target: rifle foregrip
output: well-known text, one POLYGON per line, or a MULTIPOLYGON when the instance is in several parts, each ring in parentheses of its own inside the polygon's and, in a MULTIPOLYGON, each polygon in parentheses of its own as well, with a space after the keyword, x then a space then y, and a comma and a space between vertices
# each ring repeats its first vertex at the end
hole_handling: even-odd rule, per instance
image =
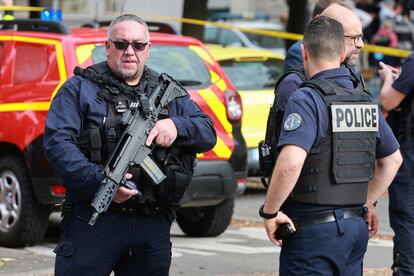
POLYGON ((88 224, 91 226, 93 226, 98 218, 99 214, 106 211, 111 203, 113 197, 119 186, 117 183, 106 177, 103 181, 92 202, 91 205, 95 210, 95 211, 90 220, 88 224))

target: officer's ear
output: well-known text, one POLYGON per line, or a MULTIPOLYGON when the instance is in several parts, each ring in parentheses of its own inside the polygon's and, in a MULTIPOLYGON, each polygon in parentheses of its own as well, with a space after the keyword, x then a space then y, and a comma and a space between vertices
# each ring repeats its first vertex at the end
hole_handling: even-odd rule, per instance
POLYGON ((301 46, 301 50, 302 60, 305 61, 305 60, 307 61, 308 56, 307 51, 303 43, 299 46, 301 46))
POLYGON ((147 51, 147 60, 149 58, 150 54, 150 52, 151 42, 148 42, 147 48, 148 46, 147 51))
POLYGON ((107 58, 109 54, 109 50, 110 44, 109 46, 109 42, 108 39, 105 43, 106 56, 107 58))
POLYGON ((347 56, 348 50, 346 44, 344 44, 344 46, 341 56, 340 62, 341 64, 345 62, 344 61, 348 58, 347 56))

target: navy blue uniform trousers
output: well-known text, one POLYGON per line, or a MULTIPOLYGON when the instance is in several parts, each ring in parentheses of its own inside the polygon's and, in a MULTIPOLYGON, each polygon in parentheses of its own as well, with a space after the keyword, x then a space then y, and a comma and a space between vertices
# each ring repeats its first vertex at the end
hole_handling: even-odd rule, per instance
POLYGON ((324 276, 331 275, 346 275, 353 276, 362 275, 363 267, 363 258, 367 248, 368 238, 368 230, 367 225, 362 218, 353 218, 343 219, 343 213, 341 209, 335 210, 337 220, 333 222, 301 227, 295 233, 291 238, 283 241, 280 259, 280 276, 307 275, 307 276, 318 275, 324 276))
POLYGON ((101 214, 95 225, 91 227, 87 224, 92 214, 92 208, 88 206, 74 203, 69 215, 65 215, 61 224, 61 238, 56 248, 55 275, 63 276, 70 275, 96 275, 102 276, 109 275, 113 271, 118 275, 168 275, 171 261, 170 223, 164 213, 151 216, 143 216, 136 214, 125 214, 109 212, 101 214))
POLYGON ((394 240, 394 260, 392 268, 395 276, 408 275, 414 275, 414 141, 411 146, 406 142, 400 142, 400 149, 403 156, 403 162, 393 182, 389 188, 389 208, 390 224, 395 233, 394 240))

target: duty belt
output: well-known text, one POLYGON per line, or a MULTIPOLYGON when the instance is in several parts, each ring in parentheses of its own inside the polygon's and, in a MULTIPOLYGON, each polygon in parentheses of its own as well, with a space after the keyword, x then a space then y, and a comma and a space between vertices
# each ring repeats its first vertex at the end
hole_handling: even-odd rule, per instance
POLYGON ((136 206, 124 204, 115 204, 113 203, 109 206, 108 211, 110 212, 126 214, 130 214, 149 215, 155 215, 163 212, 162 208, 158 206, 137 205, 136 206))
MULTIPOLYGON (((316 213, 305 216, 297 217, 292 219, 296 227, 300 228, 301 227, 314 225, 337 221, 333 210, 330 211, 316 213)), ((358 207, 354 208, 342 208, 343 214, 343 219, 358 218, 364 218, 367 211, 365 207, 358 207)))

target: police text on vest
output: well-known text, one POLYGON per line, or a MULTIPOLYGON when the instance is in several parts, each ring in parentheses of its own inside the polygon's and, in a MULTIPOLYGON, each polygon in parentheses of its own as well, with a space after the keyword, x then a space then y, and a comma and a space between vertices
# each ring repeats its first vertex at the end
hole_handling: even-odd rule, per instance
POLYGON ((374 104, 351 104, 341 105, 335 104, 331 105, 332 119, 332 124, 333 132, 362 132, 360 131, 377 132, 378 130, 378 117, 379 115, 378 110, 378 106, 374 104))

